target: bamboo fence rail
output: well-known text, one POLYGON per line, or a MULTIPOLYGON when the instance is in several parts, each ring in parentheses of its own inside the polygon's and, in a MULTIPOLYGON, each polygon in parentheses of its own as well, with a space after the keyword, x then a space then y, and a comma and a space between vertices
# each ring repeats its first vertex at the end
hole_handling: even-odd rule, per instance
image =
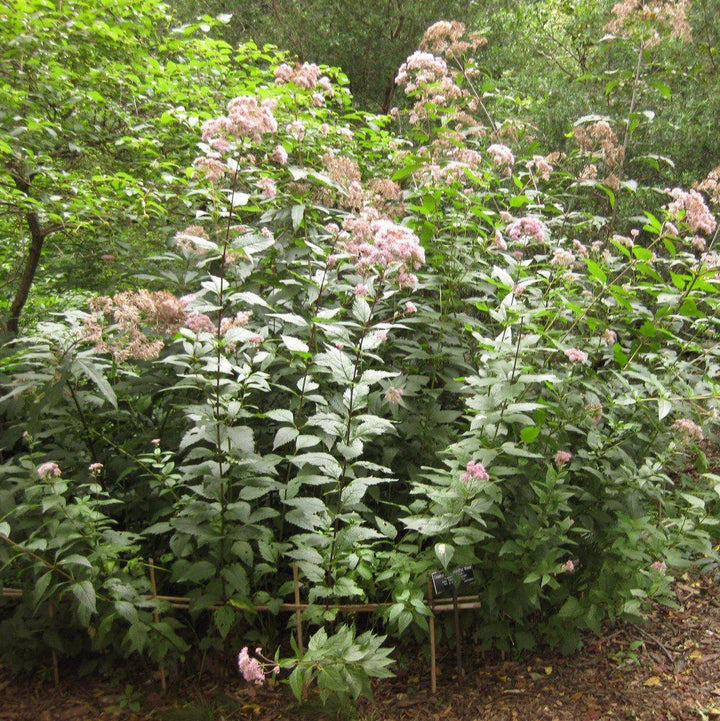
MULTIPOLYGON (((296 638, 298 648, 301 654, 304 650, 302 612, 311 608, 337 611, 343 613, 375 613, 395 605, 389 602, 373 603, 305 603, 301 601, 299 575, 297 565, 293 564, 294 603, 285 602, 276 605, 258 604, 246 609, 253 612, 267 612, 275 614, 279 612, 294 612, 296 623, 296 638)), ((458 611, 480 609, 481 605, 478 595, 462 596, 453 595, 451 599, 438 600, 434 595, 431 580, 428 575, 428 586, 427 597, 424 602, 430 611, 429 619, 430 669, 431 689, 434 694, 437 689, 435 613, 454 612, 456 620, 456 649, 459 665, 461 654, 457 620, 458 611)), ((160 602, 170 608, 181 610, 191 610, 193 599, 188 597, 157 594, 154 562, 151 558, 148 564, 152 595, 142 597, 160 602)), ((20 600, 23 595, 22 589, 5 587, 0 592, 0 598, 20 600)), ((53 650, 53 675, 56 686, 59 682, 59 676, 57 656, 53 650)), ((166 669, 160 665, 160 677, 163 692, 167 687, 166 669)), ((216 610, 224 606, 233 604, 217 603, 201 610, 216 610)), ((159 622, 160 609, 154 608, 153 615, 155 622, 159 622)), ((54 605, 51 600, 48 610, 50 618, 54 618, 54 605)))

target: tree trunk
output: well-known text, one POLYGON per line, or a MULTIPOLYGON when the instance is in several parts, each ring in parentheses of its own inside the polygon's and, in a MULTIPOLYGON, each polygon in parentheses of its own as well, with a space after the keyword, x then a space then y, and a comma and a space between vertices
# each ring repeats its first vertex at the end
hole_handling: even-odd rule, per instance
MULTIPOLYGON (((30 246, 21 277, 12 302, 6 326, 6 330, 13 335, 17 335, 19 331, 19 323, 21 314, 28 297, 40 259, 44 241, 47 235, 61 228, 60 224, 42 228, 36 211, 32 210, 25 215, 30 235, 30 246)), ((30 196, 30 181, 18 175, 14 175, 14 180, 17 188, 26 195, 30 196)))
POLYGON ((29 293, 41 255, 45 234, 42 230, 36 214, 32 212, 26 216, 31 236, 30 248, 24 266, 23 271, 10 308, 10 312, 7 324, 7 330, 13 335, 17 335, 19 330, 19 322, 22 311, 28 297, 29 293))

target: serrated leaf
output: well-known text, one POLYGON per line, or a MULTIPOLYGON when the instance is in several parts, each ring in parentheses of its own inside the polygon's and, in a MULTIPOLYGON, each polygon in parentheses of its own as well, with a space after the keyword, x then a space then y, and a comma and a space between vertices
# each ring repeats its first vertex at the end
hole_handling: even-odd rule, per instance
POLYGON ((291 427, 281 427, 276 433, 273 443, 273 450, 293 441, 299 435, 299 431, 295 428, 291 427))
POLYGON ((78 554, 71 554, 67 556, 60 560, 59 565, 76 565, 83 566, 88 568, 92 568, 92 565, 89 560, 85 557, 78 554))
POLYGON ((285 423, 294 424, 294 418, 293 414, 290 410, 284 409, 273 409, 265 413, 265 416, 273 420, 285 423))
POLYGON ((116 409, 118 408, 116 395, 109 383, 98 368, 90 362, 86 362, 83 358, 76 358, 74 365, 78 367, 83 375, 84 375, 94 383, 104 398, 116 409))
POLYGON ((370 306, 365 299, 360 296, 356 296, 353 305, 352 313, 356 320, 363 324, 367 324, 371 316, 371 310, 370 306))
POLYGON ((305 353, 309 352, 309 346, 303 341, 293 336, 286 335, 282 335, 281 338, 284 344, 290 351, 294 352, 298 352, 305 353))
POLYGON ((214 622, 222 639, 226 638, 235 621, 236 613, 230 605, 224 605, 214 611, 214 622))
POLYGON ((658 416, 660 421, 667 416, 671 412, 673 407, 671 402, 665 399, 658 399, 658 416))
POLYGON ((75 583, 70 586, 70 590, 78 601, 81 608, 87 613, 82 615, 89 619, 89 615, 96 613, 96 593, 93 585, 90 581, 87 580, 75 583))

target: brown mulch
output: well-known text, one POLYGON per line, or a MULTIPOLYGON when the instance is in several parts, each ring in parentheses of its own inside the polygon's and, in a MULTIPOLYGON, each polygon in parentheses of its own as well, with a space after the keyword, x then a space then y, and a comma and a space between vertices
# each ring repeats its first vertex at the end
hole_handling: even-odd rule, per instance
MULTIPOLYGON (((566 721, 603 719, 626 720, 702 720, 720 716, 720 586, 707 579, 677 583, 676 588, 680 609, 656 608, 646 626, 620 625, 600 638, 589 637, 583 651, 566 658, 551 652, 512 661, 488 660, 465 649, 466 674, 456 675, 453 649, 439 649, 440 672, 437 695, 431 695, 428 670, 420 665, 395 679, 376 684, 375 704, 360 703, 358 717, 364 721, 507 721, 515 720, 566 721)), ((68 669, 61 669, 64 675, 57 689, 49 680, 32 677, 11 677, 0 668, 0 721, 202 721, 290 721, 323 718, 317 708, 297 708, 287 687, 251 689, 234 678, 220 681, 208 671, 200 684, 171 678, 167 694, 161 694, 159 677, 139 678, 134 684, 117 686, 100 679, 72 679, 68 669)))

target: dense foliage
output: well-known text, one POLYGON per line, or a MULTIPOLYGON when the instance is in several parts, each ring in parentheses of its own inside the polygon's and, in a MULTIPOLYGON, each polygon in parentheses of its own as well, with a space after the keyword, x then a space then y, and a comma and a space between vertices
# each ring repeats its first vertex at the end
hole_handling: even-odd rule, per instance
MULTIPOLYGON (((426 581, 430 570, 473 564, 482 609, 464 619, 466 631, 485 648, 525 650, 544 642, 572 652, 584 632, 620 617, 638 619, 654 597, 672 603, 671 572, 697 562, 714 564, 720 477, 708 472, 704 441, 718 426, 718 228, 707 204, 720 202, 717 170, 695 188, 675 187, 670 160, 646 147, 644 94, 656 52, 690 40, 683 3, 659 3, 654 15, 629 0, 604 19, 618 58, 631 57, 630 94, 622 87, 610 113, 576 118, 563 151, 533 141, 494 93, 483 92, 485 39, 450 21, 433 24, 396 76, 408 106, 389 117, 354 111, 343 73, 240 46, 235 86, 218 108, 210 92, 183 110, 179 138, 195 131, 201 152, 162 214, 167 220, 193 206, 194 217, 168 233, 165 249, 152 255, 136 285, 92 297, 86 307, 43 319, 4 346, 2 358, 2 485, 0 489, 0 584, 24 590, 0 619, 5 658, 18 665, 36 663, 42 647, 82 658, 87 667, 137 653, 168 664, 201 650, 242 649, 239 670, 254 683, 279 667, 293 669, 289 682, 299 696, 314 678, 324 697, 369 694, 368 677, 388 675, 389 655, 376 628, 397 642, 411 632, 419 640, 427 628, 426 581), (299 568, 313 638, 306 654, 251 657, 246 647, 282 642, 287 616, 257 613, 292 598, 292 563, 299 568), (367 630, 325 605, 353 601, 388 602, 367 630), (190 598, 189 614, 153 598, 146 567, 153 558, 162 595, 190 598), (54 617, 38 614, 52 602, 54 617)), ((133 181, 164 172, 153 160, 133 174, 133 181)))

